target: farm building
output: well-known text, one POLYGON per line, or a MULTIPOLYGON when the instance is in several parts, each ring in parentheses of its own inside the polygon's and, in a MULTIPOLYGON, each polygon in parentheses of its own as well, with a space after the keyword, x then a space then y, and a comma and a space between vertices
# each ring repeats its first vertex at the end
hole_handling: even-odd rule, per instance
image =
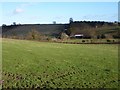
POLYGON ((83 38, 84 35, 82 34, 76 34, 69 36, 72 38, 80 38, 78 39, 83 38))

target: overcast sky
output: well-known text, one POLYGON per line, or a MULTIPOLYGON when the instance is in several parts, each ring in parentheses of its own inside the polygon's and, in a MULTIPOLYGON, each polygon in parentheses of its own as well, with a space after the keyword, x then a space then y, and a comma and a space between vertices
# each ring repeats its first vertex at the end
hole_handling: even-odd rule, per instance
POLYGON ((4 24, 10 25, 11 24, 14 22, 22 24, 36 24, 51 23, 54 21, 56 21, 58 23, 67 23, 69 22, 69 18, 72 17, 74 21, 85 21, 83 20, 90 21, 118 21, 118 3, 116 2, 43 2, 45 3, 37 2, 4 2, 0 5, 2 5, 2 13, 1 11, 2 18, 2 22, 0 22, 1 25, 4 24))

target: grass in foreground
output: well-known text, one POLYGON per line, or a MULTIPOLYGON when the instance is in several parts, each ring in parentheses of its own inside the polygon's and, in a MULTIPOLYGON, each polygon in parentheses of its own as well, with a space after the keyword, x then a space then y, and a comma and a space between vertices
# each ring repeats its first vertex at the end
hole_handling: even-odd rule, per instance
POLYGON ((3 83, 3 88, 44 88, 42 87, 51 88, 102 88, 117 88, 118 84, 118 49, 117 45, 107 45, 101 44, 103 45, 85 44, 81 44, 77 45, 73 44, 50 43, 46 42, 39 42, 29 41, 19 40, 3 39, 2 45, 3 45, 2 53, 3 59, 3 74, 2 72, 4 82, 3 83))

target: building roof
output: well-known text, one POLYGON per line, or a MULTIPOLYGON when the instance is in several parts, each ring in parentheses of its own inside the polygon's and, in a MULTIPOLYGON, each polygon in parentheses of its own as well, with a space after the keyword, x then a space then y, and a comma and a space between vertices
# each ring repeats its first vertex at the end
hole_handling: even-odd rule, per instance
POLYGON ((83 36, 83 34, 75 34, 75 36, 83 36))

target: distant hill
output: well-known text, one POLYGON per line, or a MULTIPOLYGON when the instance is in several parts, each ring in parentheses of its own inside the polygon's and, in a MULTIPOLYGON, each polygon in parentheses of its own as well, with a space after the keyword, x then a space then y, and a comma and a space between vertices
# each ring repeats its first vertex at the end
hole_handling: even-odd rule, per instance
POLYGON ((72 35, 79 34, 84 34, 84 37, 88 38, 92 36, 97 36, 95 37, 104 35, 113 37, 118 38, 120 38, 120 32, 119 34, 120 30, 120 24, 116 23, 108 22, 103 22, 97 21, 99 22, 96 21, 92 22, 94 21, 89 22, 91 21, 78 21, 70 23, 69 28, 67 32, 68 34, 72 36, 72 35))
POLYGON ((55 36, 55 37, 59 35, 60 33, 64 31, 64 28, 68 25, 66 24, 26 24, 24 25, 17 25, 3 26, 2 29, 2 33, 4 37, 4 35, 9 36, 14 36, 12 35, 19 36, 25 36, 26 35, 33 30, 37 31, 42 34, 51 36, 55 36))
POLYGON ((104 35, 112 36, 112 37, 116 38, 120 38, 120 32, 119 34, 120 28, 120 24, 118 23, 107 22, 93 21, 74 21, 76 22, 72 22, 68 24, 31 24, 15 25, 11 25, 5 26, 7 25, 2 26, 2 36, 8 37, 11 36, 19 36, 24 37, 30 32, 33 30, 37 31, 41 34, 54 37, 59 37, 62 32, 64 32, 70 36, 77 34, 81 34, 80 33, 84 34, 84 36, 89 38, 90 37, 94 36, 98 37, 104 35))

